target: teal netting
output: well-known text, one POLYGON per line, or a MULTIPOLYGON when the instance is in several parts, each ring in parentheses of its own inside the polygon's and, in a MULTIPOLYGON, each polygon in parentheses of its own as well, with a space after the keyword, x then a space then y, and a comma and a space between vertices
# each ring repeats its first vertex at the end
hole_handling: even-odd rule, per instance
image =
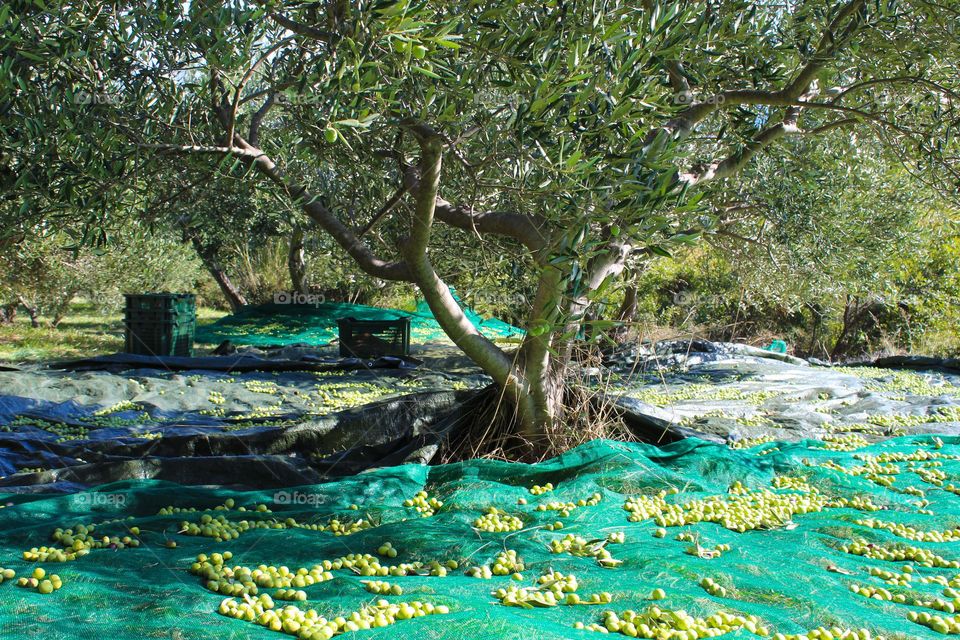
MULTIPOLYGON (((362 320, 391 320, 403 317, 411 318, 411 343, 450 342, 425 303, 420 302, 414 312, 344 303, 325 302, 316 304, 269 304, 246 307, 211 324, 196 328, 196 341, 203 343, 218 343, 228 339, 235 344, 259 346, 302 343, 317 346, 327 345, 338 338, 337 319, 350 317, 362 320)), ((484 318, 467 307, 465 312, 469 320, 486 336, 493 339, 503 339, 523 336, 523 330, 497 319, 484 318)))
MULTIPOLYGON (((838 629, 809 637, 837 638, 843 630, 865 628, 889 638, 941 638, 933 628, 949 629, 960 588, 960 482, 960 438, 904 437, 857 449, 860 442, 766 444, 740 451, 691 439, 663 448, 598 440, 538 466, 479 460, 438 467, 412 465, 383 469, 335 482, 274 492, 242 492, 150 482, 124 482, 69 496, 3 496, 0 512, 0 563, 24 577, 38 565, 62 577, 63 587, 48 596, 8 582, 0 585, 0 638, 176 638, 180 640, 285 637, 261 625, 218 613, 224 590, 242 588, 244 568, 276 566, 275 586, 286 578, 307 600, 293 603, 308 619, 344 617, 342 629, 349 629, 350 615, 383 599, 396 603, 418 601, 450 610, 369 630, 342 632, 344 638, 576 638, 597 638, 596 632, 574 626, 600 623, 604 610, 645 614, 630 624, 609 622, 623 633, 687 640, 711 634, 734 638, 797 634, 821 627, 838 629), (23 559, 22 551, 51 543, 52 530, 71 527, 77 548, 84 546, 80 523, 99 523, 90 537, 100 546, 74 561, 39 564, 23 559), (342 566, 324 575, 324 562, 351 554, 376 554, 387 541, 397 550, 396 558, 380 557, 381 566, 420 562, 425 566, 406 575, 369 578, 342 566), (611 599, 603 604, 542 606, 531 599, 539 577, 552 571, 577 577, 576 597, 611 599), (497 554, 512 549, 525 566, 518 576, 469 577, 468 567, 494 567, 497 554), (521 527, 496 534, 475 526, 490 506, 504 511, 500 521, 521 527), (442 503, 429 518, 404 504, 422 490, 442 503), (379 579, 402 587, 402 595, 373 595, 363 588, 367 579, 379 579), (512 587, 529 589, 512 597, 524 606, 505 606, 493 593, 512 587), (201 552, 211 558, 204 579, 189 570, 201 552), (431 561, 459 563, 444 576, 429 575, 431 561), (140 548, 117 548, 115 535, 141 539, 140 548), (211 553, 227 551, 234 555, 219 567, 211 553), (334 536, 333 517, 353 535, 334 536), (168 505, 197 511, 157 515, 168 505), (541 494, 529 490, 550 482, 556 488, 541 494), (230 499, 232 508, 206 512, 230 499), (651 600, 654 589, 664 589, 663 599, 651 600), (252 511, 260 503, 273 512, 252 511), (706 619, 724 610, 729 617, 706 619)), ((303 623, 286 637, 326 637, 303 623)), ((258 595, 276 593, 261 575, 258 595)), ((237 594, 227 612, 246 600, 237 594)), ((269 626, 271 613, 257 616, 269 626)))

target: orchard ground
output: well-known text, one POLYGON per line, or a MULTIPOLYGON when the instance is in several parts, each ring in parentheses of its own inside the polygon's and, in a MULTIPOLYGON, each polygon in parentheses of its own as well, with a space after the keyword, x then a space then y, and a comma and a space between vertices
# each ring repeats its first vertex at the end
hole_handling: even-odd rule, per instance
MULTIPOLYGON (((627 350, 593 373, 588 383, 646 421, 645 440, 689 436, 666 446, 598 440, 534 466, 485 459, 439 466, 393 463, 430 458, 429 436, 438 418, 453 411, 489 380, 449 345, 415 345, 424 364, 416 368, 226 372, 142 369, 74 371, 44 368, 41 358, 87 355, 90 343, 113 352, 119 338, 96 338, 117 321, 74 316, 68 326, 87 342, 29 343, 37 361, 0 373, 0 506, 0 565, 16 574, 0 583, 0 637, 237 638, 421 637, 454 638, 470 627, 487 637, 591 638, 599 632, 638 637, 925 638, 956 631, 960 572, 960 486, 960 376, 951 372, 820 366, 733 345, 627 350)), ((286 349, 280 357, 295 361, 304 350, 286 349)))

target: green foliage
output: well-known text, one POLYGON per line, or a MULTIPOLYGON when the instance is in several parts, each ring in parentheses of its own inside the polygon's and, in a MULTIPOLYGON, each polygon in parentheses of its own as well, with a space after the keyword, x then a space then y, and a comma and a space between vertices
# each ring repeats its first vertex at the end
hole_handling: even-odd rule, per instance
MULTIPOLYGON (((66 183, 74 173, 59 164, 41 165, 37 144, 54 148, 56 131, 71 130, 83 178, 117 176, 151 155, 141 143, 203 143, 220 136, 209 108, 219 86, 208 81, 212 69, 227 95, 236 88, 247 101, 238 106, 237 131, 243 131, 262 102, 254 96, 274 91, 278 107, 261 136, 271 157, 312 184, 344 213, 374 209, 392 188, 392 170, 371 150, 395 148, 398 118, 420 117, 457 138, 458 153, 477 164, 469 171, 452 163, 444 182, 454 194, 483 184, 481 196, 489 203, 545 212, 580 239, 584 225, 614 225, 625 235, 659 243, 679 232, 672 168, 677 155, 695 161, 730 143, 727 137, 664 154, 666 136, 648 136, 685 106, 661 74, 666 60, 684 59, 687 78, 702 99, 730 86, 776 86, 800 66, 834 8, 826 2, 806 2, 794 9, 740 2, 711 5, 683 2, 619 2, 591 5, 548 3, 354 3, 323 12, 292 3, 270 7, 300 24, 329 34, 327 38, 297 38, 268 17, 266 6, 162 3, 147 13, 119 4, 88 13, 83 2, 50 14, 26 3, 20 16, 8 11, 3 24, 12 52, 4 88, 18 96, 29 134, 4 131, 19 140, 17 161, 66 183), (85 66, 55 63, 83 54, 85 66)), ((925 29, 924 49, 935 51, 940 35, 921 9, 905 8, 898 14, 880 5, 867 12, 864 48, 885 35, 903 48, 916 47, 914 30, 925 29)), ((770 107, 721 110, 711 125, 746 141, 772 115, 770 107)), ((889 65, 899 52, 889 45, 863 56, 856 47, 841 52, 823 80, 868 64, 889 65)), ((588 236, 566 248, 577 256, 598 239, 588 236)), ((924 70, 938 77, 945 63, 931 56, 924 70)), ((73 185, 47 197, 84 193, 73 185)), ((18 183, 19 193, 42 181, 18 183)), ((67 197, 74 208, 88 204, 67 197)), ((222 167, 239 164, 225 157, 222 167)))
POLYGON ((888 350, 912 350, 944 354, 955 353, 960 339, 956 317, 960 295, 955 268, 960 240, 960 206, 917 177, 885 148, 866 140, 793 140, 784 147, 805 159, 801 164, 779 156, 764 156, 743 173, 738 183, 718 186, 715 196, 717 225, 700 248, 679 253, 674 261, 657 261, 638 280, 641 314, 650 322, 698 331, 709 337, 764 342, 773 336, 785 338, 798 353, 820 356, 848 357, 888 350))
POLYGON ((18 241, 6 243, 0 250, 0 300, 7 304, 20 302, 57 323, 76 296, 84 295, 104 311, 118 310, 123 302, 122 293, 157 291, 192 291, 202 274, 197 258, 188 247, 176 240, 160 234, 138 233, 132 229, 123 233, 105 248, 70 247, 71 238, 62 232, 45 233, 42 229, 33 229, 18 241))
MULTIPOLYGON (((819 281, 830 286, 813 287, 798 276, 763 278, 764 271, 777 268, 756 255, 753 262, 735 262, 723 248, 692 250, 678 259, 659 261, 638 279, 641 322, 671 327, 717 339, 766 343, 773 336, 786 339, 797 354, 821 357, 856 357, 886 351, 904 351, 950 356, 960 353, 960 317, 960 290, 955 273, 945 266, 957 258, 960 242, 959 236, 942 238, 935 230, 927 230, 918 236, 926 241, 912 243, 910 251, 882 251, 875 271, 864 277, 840 271, 818 273, 819 281), (847 335, 843 335, 845 311, 848 317, 847 335)), ((851 261, 858 261, 855 245, 849 247, 851 261)))
MULTIPOLYGON (((587 304, 615 298, 612 277, 590 282, 595 263, 623 248, 629 268, 679 252, 704 237, 719 247, 727 272, 753 309, 765 304, 791 315, 811 301, 835 308, 838 299, 880 296, 890 308, 911 274, 933 272, 937 261, 905 265, 902 276, 890 276, 887 245, 914 242, 919 227, 903 207, 925 200, 917 180, 878 161, 881 146, 930 184, 928 191, 957 195, 956 63, 960 52, 953 24, 919 0, 894 3, 816 0, 788 3, 611 0, 603 3, 368 0, 348 3, 255 2, 183 3, 160 0, 147 11, 135 3, 76 2, 54 8, 16 1, 0 13, 0 174, 3 197, 0 220, 42 224, 81 215, 75 244, 99 246, 136 221, 180 222, 220 259, 262 249, 267 237, 283 236, 308 195, 330 215, 309 214, 324 227, 338 229, 340 246, 358 247, 357 235, 414 173, 421 154, 410 127, 420 122, 439 132, 445 146, 440 196, 472 210, 516 213, 536 222, 546 246, 531 256, 516 238, 491 242, 474 228, 435 233, 432 257, 444 276, 460 287, 507 290, 511 299, 489 304, 508 318, 525 312, 533 336, 549 332, 559 342, 587 304), (560 272, 555 317, 545 319, 529 308, 544 264, 560 272), (765 266, 755 259, 754 239, 773 257, 765 266), (869 199, 880 188, 890 197, 885 209, 869 199)), ((412 225, 412 199, 401 190, 397 205, 361 238, 384 262, 399 258, 412 225)), ((355 286, 324 240, 316 250, 324 287, 355 286)), ((715 315, 740 317, 742 294, 735 309, 717 302, 715 315)))

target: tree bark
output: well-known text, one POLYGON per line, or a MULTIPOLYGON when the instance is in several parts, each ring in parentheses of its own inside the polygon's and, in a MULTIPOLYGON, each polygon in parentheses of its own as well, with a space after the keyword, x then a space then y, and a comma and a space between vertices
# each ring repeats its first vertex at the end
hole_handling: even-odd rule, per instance
POLYGON ((0 324, 10 324, 15 321, 18 307, 17 301, 12 303, 4 304, 0 309, 0 324))
POLYGON ((847 295, 842 317, 842 323, 841 330, 830 353, 831 360, 835 360, 846 353, 850 347, 848 341, 851 335, 859 324, 863 309, 860 303, 859 297, 855 296, 847 295))
POLYGON ((228 303, 234 313, 247 304, 246 299, 231 281, 226 272, 215 263, 205 264, 209 272, 216 282, 228 303))
POLYGON ((636 321, 638 305, 638 293, 636 285, 628 285, 624 293, 624 298, 616 314, 615 320, 620 324, 610 332, 611 338, 619 342, 626 338, 629 331, 629 325, 636 321))
POLYGON ((214 252, 204 246, 200 239, 191 235, 190 240, 202 263, 217 284, 233 312, 237 311, 247 304, 245 297, 232 282, 215 257, 214 252))
POLYGON ((288 254, 288 266, 291 282, 292 290, 298 293, 305 294, 308 292, 306 279, 307 275, 307 268, 305 260, 304 239, 304 233, 303 228, 299 225, 295 225, 291 233, 288 254))
POLYGON ((39 315, 39 311, 36 306, 29 304, 22 296, 18 296, 19 304, 24 307, 30 319, 31 327, 36 328, 40 328, 39 315))

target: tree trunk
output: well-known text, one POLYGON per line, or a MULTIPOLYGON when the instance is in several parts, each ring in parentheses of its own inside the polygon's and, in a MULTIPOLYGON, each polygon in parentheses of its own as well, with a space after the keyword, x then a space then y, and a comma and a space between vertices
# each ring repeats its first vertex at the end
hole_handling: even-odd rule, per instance
POLYGON ((301 226, 295 225, 291 233, 288 254, 288 267, 290 276, 292 291, 306 295, 307 291, 306 274, 307 269, 305 261, 304 238, 304 232, 301 226))
POLYGON ((830 353, 831 360, 835 360, 849 350, 850 346, 848 342, 859 324, 863 309, 861 305, 858 297, 847 295, 842 317, 842 326, 833 348, 830 353))
POLYGON ((0 324, 10 324, 15 321, 18 307, 18 302, 14 302, 3 305, 0 309, 0 324))
POLYGON ((231 308, 234 313, 247 304, 246 299, 229 278, 226 272, 215 263, 206 265, 209 272, 216 282, 231 308))
POLYGON ((617 322, 628 323, 635 321, 638 303, 638 292, 636 286, 631 285, 626 288, 623 301, 617 314, 617 322))
POLYGON ((75 296, 80 292, 79 288, 69 291, 64 295, 60 302, 53 307, 52 314, 51 327, 57 328, 69 311, 71 303, 75 296))
POLYGON ((526 383, 526 389, 532 405, 532 422, 526 426, 527 438, 535 443, 540 442, 545 445, 544 441, 559 423, 565 420, 565 411, 564 398, 566 386, 565 375, 567 368, 561 359, 549 353, 545 360, 532 367, 523 362, 520 371, 526 383))
POLYGON ((550 351, 545 349, 552 334, 550 321, 557 306, 558 286, 562 284, 560 270, 551 266, 542 267, 539 287, 533 310, 534 314, 541 312, 546 314, 536 327, 544 323, 546 330, 529 332, 520 352, 511 357, 481 333, 466 316, 446 285, 437 274, 430 260, 428 249, 436 206, 442 160, 442 138, 430 128, 412 124, 408 129, 416 137, 422 150, 418 186, 413 190, 415 201, 414 218, 409 236, 402 243, 401 251, 412 280, 417 286, 441 328, 465 354, 485 371, 502 390, 501 399, 519 427, 514 435, 525 444, 524 448, 535 456, 546 449, 546 431, 553 423, 553 413, 545 395, 550 351))
POLYGON ((557 359, 557 332, 563 330, 562 304, 567 278, 563 270, 551 265, 545 265, 541 269, 537 290, 527 324, 528 331, 521 346, 515 366, 520 377, 524 382, 525 396, 518 401, 527 403, 527 423, 523 425, 526 438, 533 440, 545 438, 562 414, 563 363, 565 356, 557 359))
POLYGON ((35 328, 39 328, 40 324, 39 319, 39 311, 36 306, 29 304, 22 296, 18 296, 19 304, 24 307, 30 319, 31 327, 35 328))
POLYGON ((629 332, 629 325, 636 321, 638 302, 638 293, 636 285, 628 285, 624 293, 624 298, 616 314, 615 320, 620 324, 609 333, 610 337, 617 342, 621 342, 626 339, 629 332))
POLYGON ((202 263, 215 281, 223 294, 233 312, 238 311, 241 307, 246 305, 247 302, 241 292, 236 287, 229 278, 227 274, 221 267, 215 257, 213 251, 207 249, 197 236, 191 236, 190 240, 202 263))
POLYGON ((811 317, 811 331, 807 349, 807 354, 817 357, 829 357, 825 346, 821 342, 821 332, 823 328, 825 314, 820 304, 815 302, 813 303, 805 303, 806 308, 810 311, 811 317))

